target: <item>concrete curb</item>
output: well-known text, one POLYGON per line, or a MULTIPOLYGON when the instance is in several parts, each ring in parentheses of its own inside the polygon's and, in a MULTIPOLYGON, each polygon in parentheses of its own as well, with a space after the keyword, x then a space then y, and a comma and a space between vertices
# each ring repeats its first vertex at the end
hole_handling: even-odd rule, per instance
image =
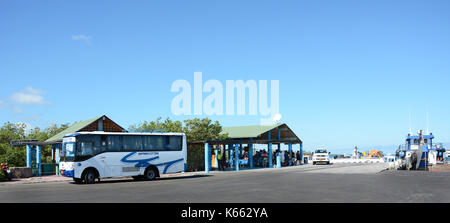
POLYGON ((8 185, 27 184, 43 183, 48 182, 60 182, 71 181, 72 179, 73 178, 69 178, 60 176, 46 176, 42 177, 38 177, 22 178, 13 178, 12 181, 8 181, 0 182, 0 186, 8 185))
MULTIPOLYGON (((10 185, 25 184, 47 183, 48 182, 69 182, 73 181, 73 179, 69 177, 59 176, 53 175, 55 176, 32 177, 28 178, 15 178, 14 177, 12 181, 6 181, 0 182, 0 186, 10 185)), ((161 175, 161 178, 182 177, 194 176, 199 175, 212 175, 210 174, 206 174, 203 172, 185 172, 187 173, 183 173, 165 174, 161 175)), ((116 178, 110 178, 113 179, 127 179, 132 177, 118 177, 116 178)))

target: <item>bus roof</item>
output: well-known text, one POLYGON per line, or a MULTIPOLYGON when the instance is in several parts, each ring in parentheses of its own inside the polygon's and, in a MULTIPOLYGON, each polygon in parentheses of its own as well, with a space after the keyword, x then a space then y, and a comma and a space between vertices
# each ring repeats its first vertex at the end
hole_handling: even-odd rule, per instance
POLYGON ((72 137, 80 135, 181 135, 185 135, 185 133, 164 132, 111 132, 97 131, 94 131, 90 132, 78 132, 64 135, 64 137, 72 137))

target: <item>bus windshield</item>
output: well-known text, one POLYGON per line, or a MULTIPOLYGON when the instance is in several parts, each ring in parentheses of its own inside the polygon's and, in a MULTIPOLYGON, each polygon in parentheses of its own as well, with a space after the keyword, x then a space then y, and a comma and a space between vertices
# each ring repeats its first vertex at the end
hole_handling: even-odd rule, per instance
POLYGON ((63 161, 73 161, 75 156, 75 143, 73 142, 66 142, 68 143, 63 143, 62 150, 61 159, 62 157, 63 161))

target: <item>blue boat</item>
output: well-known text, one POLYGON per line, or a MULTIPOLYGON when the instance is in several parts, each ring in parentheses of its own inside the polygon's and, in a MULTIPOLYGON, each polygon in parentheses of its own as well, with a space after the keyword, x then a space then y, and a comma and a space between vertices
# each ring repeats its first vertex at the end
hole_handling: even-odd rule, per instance
POLYGON ((409 133, 406 139, 405 145, 400 146, 399 150, 398 150, 400 158, 403 160, 402 165, 404 169, 415 170, 428 170, 431 165, 443 163, 445 150, 441 143, 433 144, 434 135, 432 133, 428 134, 423 134, 423 130, 419 130, 417 135, 413 135, 409 133))

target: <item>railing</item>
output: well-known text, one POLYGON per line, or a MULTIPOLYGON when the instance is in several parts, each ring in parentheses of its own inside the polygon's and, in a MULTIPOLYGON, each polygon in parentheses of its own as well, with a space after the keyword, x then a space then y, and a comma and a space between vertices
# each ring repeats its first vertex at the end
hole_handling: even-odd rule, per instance
MULTIPOLYGON (((432 148, 434 150, 438 150, 445 149, 443 145, 443 143, 433 143, 432 148)), ((400 151, 404 151, 408 150, 408 146, 405 144, 401 145, 400 146, 400 151)))
POLYGON ((31 167, 33 176, 39 176, 56 175, 57 173, 58 167, 56 163, 44 163, 38 164, 36 163, 32 163, 31 167), (39 170, 39 166, 40 164, 40 171, 39 170), (39 175, 39 171, 40 173, 39 175))
POLYGON ((434 145, 433 143, 433 148, 437 150, 444 149, 445 149, 443 145, 443 143, 435 143, 434 145))

